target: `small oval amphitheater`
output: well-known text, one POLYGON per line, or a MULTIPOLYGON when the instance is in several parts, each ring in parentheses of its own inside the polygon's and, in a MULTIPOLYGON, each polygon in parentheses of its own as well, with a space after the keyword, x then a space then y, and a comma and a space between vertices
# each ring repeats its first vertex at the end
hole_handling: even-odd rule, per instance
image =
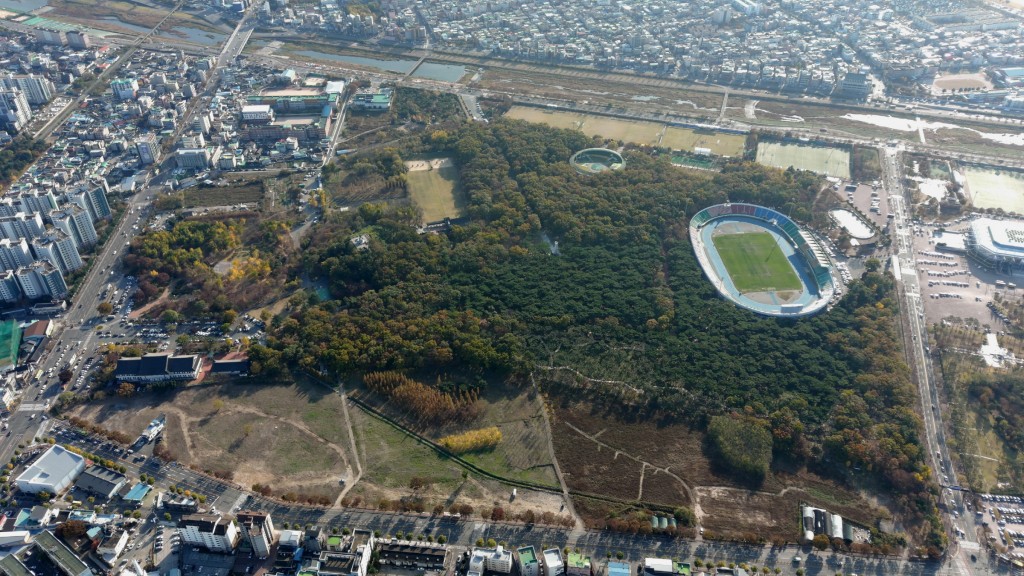
POLYGON ((769 208, 745 203, 726 203, 705 208, 691 218, 689 233, 694 251, 706 275, 722 296, 740 306, 758 314, 777 317, 794 317, 809 316, 825 309, 836 293, 836 283, 833 278, 831 261, 816 239, 785 215, 769 208))

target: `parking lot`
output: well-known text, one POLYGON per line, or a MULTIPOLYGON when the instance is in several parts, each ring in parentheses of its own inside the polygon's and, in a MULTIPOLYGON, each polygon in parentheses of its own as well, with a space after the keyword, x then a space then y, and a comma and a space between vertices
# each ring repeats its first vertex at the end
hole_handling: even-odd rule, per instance
POLYGON ((913 223, 913 240, 920 286, 928 323, 933 324, 950 317, 973 319, 995 332, 1006 329, 1005 323, 991 308, 989 304, 998 292, 1000 298, 1008 300, 1020 300, 1024 295, 1024 287, 1019 288, 1003 275, 996 274, 981 267, 963 255, 940 250, 936 243, 936 235, 941 227, 948 232, 966 231, 971 217, 966 216, 953 222, 939 226, 917 222, 913 223))
POLYGON ((1024 498, 1017 496, 982 494, 980 496, 984 507, 976 512, 988 533, 988 537, 1008 549, 1010 557, 1024 559, 1024 498))

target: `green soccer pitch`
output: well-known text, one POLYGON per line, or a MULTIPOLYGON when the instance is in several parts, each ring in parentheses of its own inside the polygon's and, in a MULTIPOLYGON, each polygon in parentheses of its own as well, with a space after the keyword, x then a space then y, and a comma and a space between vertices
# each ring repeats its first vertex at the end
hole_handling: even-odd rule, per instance
POLYGON ((799 290, 804 286, 786 256, 776 243, 776 239, 769 232, 751 232, 715 236, 711 239, 734 285, 740 293, 770 291, 799 290))

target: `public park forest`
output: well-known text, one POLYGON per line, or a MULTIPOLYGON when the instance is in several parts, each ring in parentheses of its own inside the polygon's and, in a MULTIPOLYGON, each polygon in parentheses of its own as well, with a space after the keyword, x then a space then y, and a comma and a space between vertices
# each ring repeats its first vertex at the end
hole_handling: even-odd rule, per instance
MULTIPOLYGON (((913 408, 915 394, 895 330, 896 302, 893 282, 874 267, 848 289, 840 304, 827 313, 799 321, 762 318, 720 299, 694 258, 687 231, 688 217, 704 207, 729 200, 767 205, 806 223, 822 181, 810 173, 774 170, 744 161, 728 162, 720 173, 696 173, 671 167, 669 159, 640 151, 626 152, 627 168, 596 176, 579 176, 566 161, 577 150, 598 144, 580 133, 501 119, 489 125, 466 124, 440 137, 427 133, 412 151, 451 158, 459 168, 468 219, 441 234, 417 234, 420 217, 415 207, 366 204, 351 212, 331 215, 303 245, 303 272, 327 286, 330 299, 307 298, 274 324, 267 345, 252 350, 255 368, 271 371, 290 366, 334 378, 374 371, 398 371, 455 399, 500 377, 525 382, 531 374, 548 394, 575 396, 618 418, 685 423, 706 432, 714 422, 716 450, 733 475, 754 487, 777 465, 808 467, 883 494, 915 541, 936 554, 945 544, 919 438, 920 420, 913 408), (747 442, 728 430, 722 416, 742 421, 757 450, 740 450, 747 442), (359 249, 350 241, 356 233, 370 236, 368 249, 359 249)), ((378 152, 388 157, 407 151, 387 149, 378 152)))

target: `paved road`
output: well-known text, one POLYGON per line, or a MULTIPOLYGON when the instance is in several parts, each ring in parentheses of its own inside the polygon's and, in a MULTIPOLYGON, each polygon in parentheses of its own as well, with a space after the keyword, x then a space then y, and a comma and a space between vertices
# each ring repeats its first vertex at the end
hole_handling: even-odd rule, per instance
POLYGON ((949 528, 950 551, 947 562, 959 575, 974 576, 977 565, 969 560, 970 555, 983 556, 978 538, 978 528, 970 511, 965 508, 962 492, 948 488, 958 485, 957 475, 952 463, 940 412, 941 403, 931 360, 923 301, 919 284, 916 259, 913 250, 913 225, 908 211, 906 193, 903 186, 902 156, 897 148, 887 147, 881 149, 884 189, 888 191, 895 236, 894 274, 902 289, 905 319, 910 330, 911 341, 908 346, 908 352, 920 395, 922 419, 926 435, 925 442, 936 482, 944 486, 940 500, 949 528))

